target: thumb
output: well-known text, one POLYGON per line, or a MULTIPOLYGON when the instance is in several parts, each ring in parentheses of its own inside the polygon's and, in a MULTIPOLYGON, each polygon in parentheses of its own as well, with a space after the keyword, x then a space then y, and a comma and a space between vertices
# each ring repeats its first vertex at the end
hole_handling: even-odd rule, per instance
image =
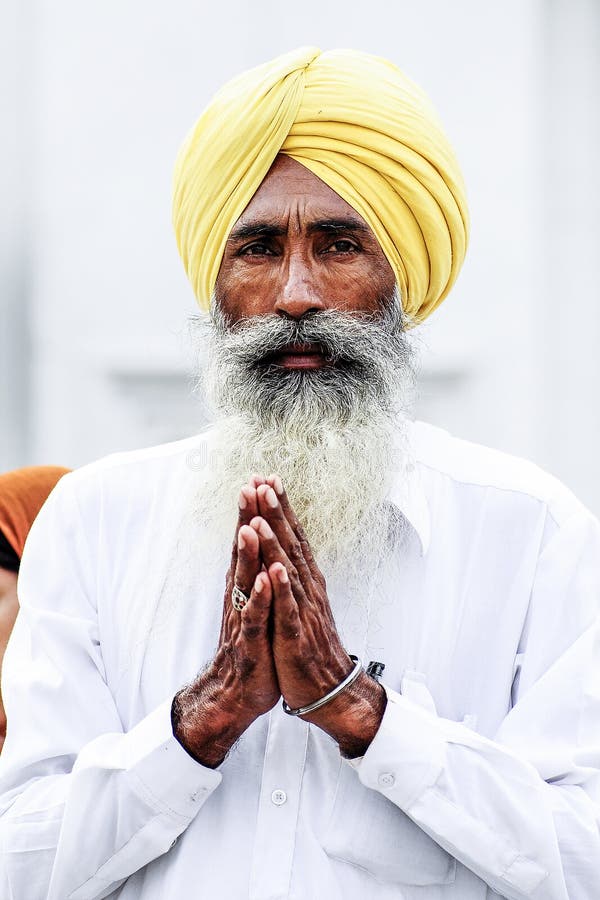
POLYGON ((242 628, 242 633, 245 639, 250 640, 266 636, 273 596, 273 592, 270 579, 266 572, 259 572, 254 582, 248 603, 241 612, 242 628))

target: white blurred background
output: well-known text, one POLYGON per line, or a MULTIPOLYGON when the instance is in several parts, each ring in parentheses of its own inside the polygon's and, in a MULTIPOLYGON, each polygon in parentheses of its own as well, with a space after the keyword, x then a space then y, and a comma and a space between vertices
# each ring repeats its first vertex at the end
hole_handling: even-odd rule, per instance
POLYGON ((170 224, 171 169, 180 142, 215 89, 240 70, 299 45, 360 48, 392 59, 431 94, 457 151, 469 189, 473 236, 465 268, 449 299, 421 330, 423 350, 418 415, 470 439, 529 457, 564 480, 596 513, 600 513, 600 0, 368 0, 284 2, 280 0, 172 0, 169 4, 152 0, 4 0, 0 43, 1 139, 0 146, 0 470, 38 462, 76 466, 113 451, 152 444, 194 433, 201 426, 200 411, 188 388, 187 320, 196 307, 178 258, 170 224))

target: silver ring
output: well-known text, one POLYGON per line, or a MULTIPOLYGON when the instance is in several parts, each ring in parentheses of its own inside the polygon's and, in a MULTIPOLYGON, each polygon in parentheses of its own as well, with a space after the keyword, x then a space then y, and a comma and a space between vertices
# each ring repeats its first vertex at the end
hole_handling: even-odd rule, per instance
POLYGON ((232 591, 231 600, 233 606, 236 611, 241 612, 249 602, 249 597, 244 594, 238 587, 234 585, 232 591))

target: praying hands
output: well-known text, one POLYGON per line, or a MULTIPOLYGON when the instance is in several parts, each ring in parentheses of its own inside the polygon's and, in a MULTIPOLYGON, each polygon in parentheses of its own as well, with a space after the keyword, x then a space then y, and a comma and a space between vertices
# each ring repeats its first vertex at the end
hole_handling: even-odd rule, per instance
MULTIPOLYGON (((282 696, 290 708, 300 708, 322 698, 338 686, 351 672, 354 664, 341 644, 328 600, 325 581, 277 474, 264 479, 255 475, 239 494, 239 515, 227 579, 220 636, 215 658, 196 680, 177 694, 173 706, 174 735, 193 757, 208 767, 217 767, 238 738, 257 717, 269 711, 282 696), (247 603, 231 602, 235 588, 248 598, 247 603)), ((301 717, 323 729, 338 742, 341 752, 349 758, 364 755, 379 726, 387 702, 383 688, 363 672, 329 703, 301 717)))

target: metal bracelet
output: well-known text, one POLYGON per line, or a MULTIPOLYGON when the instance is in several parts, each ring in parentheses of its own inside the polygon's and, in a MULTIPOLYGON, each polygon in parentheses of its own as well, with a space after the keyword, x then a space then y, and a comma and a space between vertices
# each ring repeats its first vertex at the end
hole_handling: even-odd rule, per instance
POLYGON ((346 688, 356 680, 363 670, 361 661, 356 657, 351 655, 350 657, 355 663, 353 670, 348 674, 340 684, 322 698, 310 704, 293 710, 283 699, 282 701, 283 709, 288 715, 295 716, 303 715, 316 710, 332 700, 346 688))

